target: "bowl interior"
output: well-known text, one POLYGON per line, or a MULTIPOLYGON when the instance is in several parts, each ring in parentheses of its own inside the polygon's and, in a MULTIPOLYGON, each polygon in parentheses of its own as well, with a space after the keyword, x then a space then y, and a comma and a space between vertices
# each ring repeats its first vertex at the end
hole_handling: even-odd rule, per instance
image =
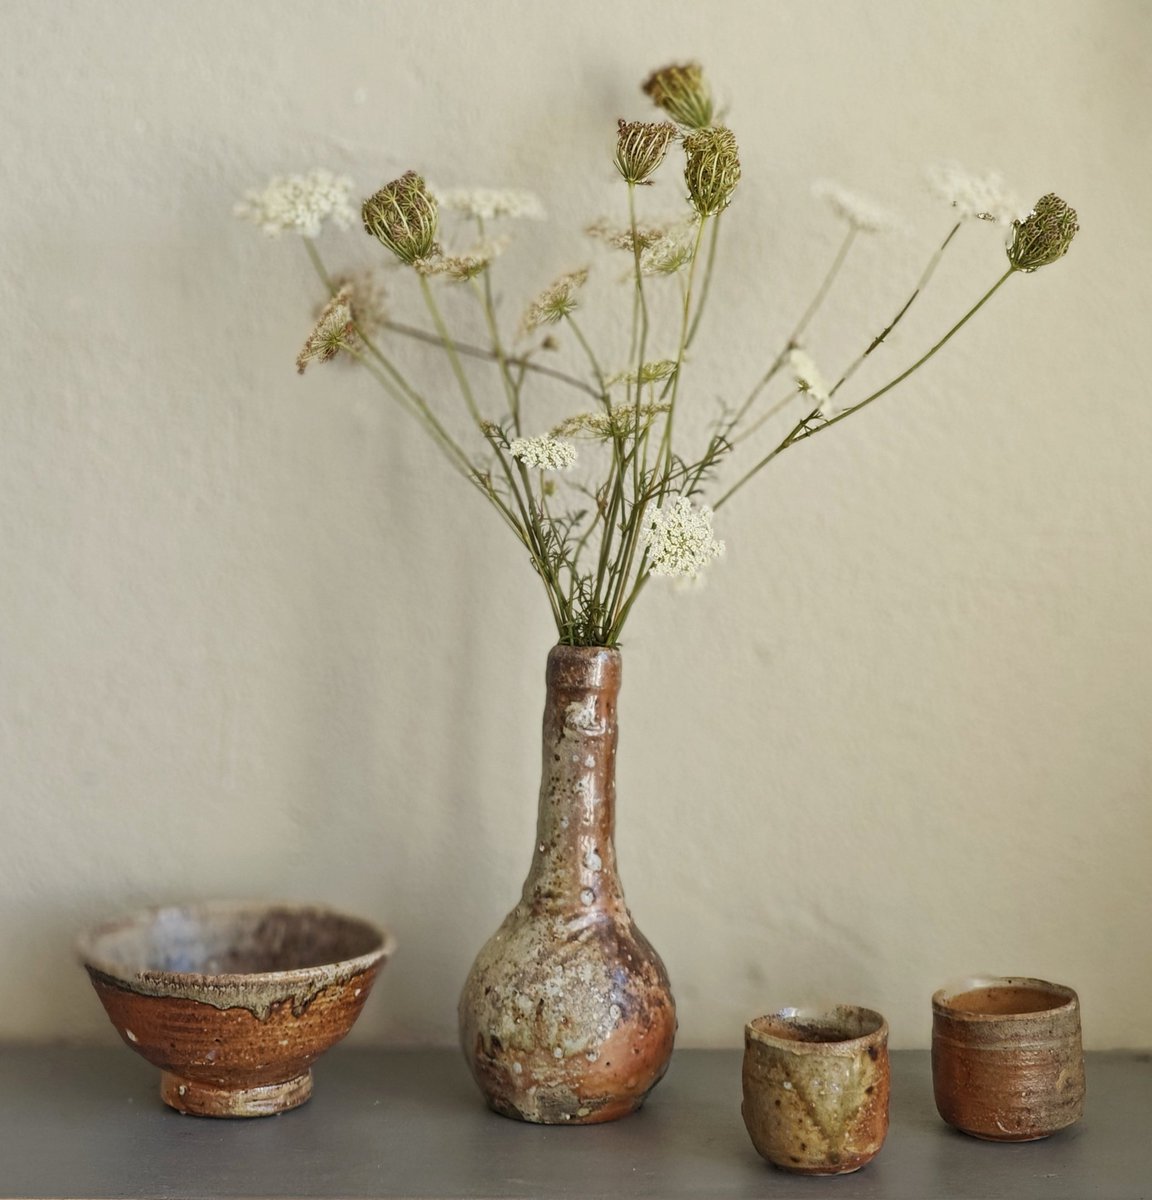
POLYGON ((212 975, 250 975, 295 971, 331 965, 377 953, 384 948, 384 935, 367 922, 314 907, 218 904, 156 910, 99 928, 82 940, 81 951, 90 962, 131 975, 143 972, 212 975))

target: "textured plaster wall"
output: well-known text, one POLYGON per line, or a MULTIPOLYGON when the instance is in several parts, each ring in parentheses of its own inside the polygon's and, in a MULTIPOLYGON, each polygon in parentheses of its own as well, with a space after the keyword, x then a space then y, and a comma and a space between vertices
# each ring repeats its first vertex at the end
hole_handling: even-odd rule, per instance
MULTIPOLYGON (((617 842, 632 911, 666 959, 680 1000, 682 1045, 737 1045, 744 1019, 778 1004, 825 996, 864 1002, 888 1013, 897 1046, 926 1045, 929 993, 946 978, 973 971, 1037 974, 1079 987, 1091 1047, 1150 1046, 1152 547, 1147 387, 1152 6, 1134 0, 620 3, 35 2, 0 4, 0 298, 0 1038, 114 1038, 69 949, 77 927, 139 905, 221 895, 318 899, 384 920, 401 944, 354 1036, 396 1043, 451 1042, 456 994, 474 952, 514 900, 531 851, 544 657, 552 639, 544 599, 516 544, 367 379, 338 364, 295 377, 292 362, 320 295, 298 242, 272 242, 230 216, 237 195, 273 174, 324 165, 353 175, 363 194, 412 165, 443 184, 528 186, 545 198, 551 223, 522 227, 497 284, 508 323, 551 277, 590 258, 579 228, 623 200, 610 161, 615 118, 648 113, 637 82, 668 59, 702 58, 730 108, 746 171, 726 226, 713 305, 683 393, 700 411, 743 394, 781 342, 834 254, 841 232, 808 187, 829 175, 900 210, 904 231, 861 243, 809 339, 828 369, 853 358, 904 298, 950 218, 921 182, 923 165, 945 158, 1000 171, 1028 199, 1055 188, 1079 208, 1083 231, 1064 263, 1011 284, 924 373, 858 417, 788 453, 717 520, 729 551, 698 594, 650 586, 626 636, 617 842)), ((971 227, 866 381, 879 382, 920 353, 1002 269, 997 229, 971 227)), ((437 359, 405 346, 401 358, 454 411, 453 381, 437 359)), ((372 260, 373 245, 356 230, 322 242, 334 267, 372 260)), ((612 262, 600 256, 596 296, 622 307, 612 262)), ((681 197, 674 167, 648 205, 665 212, 681 197)), ((563 412, 561 392, 541 390, 541 425, 563 412)), ((614 316, 587 320, 593 336, 612 333, 614 316)))

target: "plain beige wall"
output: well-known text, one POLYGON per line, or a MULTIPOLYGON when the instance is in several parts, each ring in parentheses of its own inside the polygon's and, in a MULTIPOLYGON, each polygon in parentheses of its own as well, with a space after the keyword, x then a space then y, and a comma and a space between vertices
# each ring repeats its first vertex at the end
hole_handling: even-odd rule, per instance
MULTIPOLYGON (((615 118, 649 113, 637 83, 669 59, 701 58, 728 103, 745 164, 690 385, 702 406, 741 394, 777 347, 834 253, 840 232, 808 187, 830 176, 899 210, 906 228, 862 245, 811 336, 812 353, 829 365, 848 361, 896 308, 950 217, 923 185, 922 167, 945 158, 1002 173, 1028 200, 1054 188, 1079 208, 1083 231, 1064 262, 1012 284, 924 373, 858 417, 791 451, 717 521, 729 551, 698 594, 650 586, 626 636, 618 836, 622 872, 636 919, 665 956, 680 1003, 682 1045, 738 1045, 743 1020, 780 1003, 832 996, 882 1008, 899 1047, 927 1044, 929 993, 948 977, 979 970, 1053 977, 1081 989, 1089 1046, 1149 1046, 1152 622, 1147 359, 1152 6, 1139 0, 587 2, 6 2, 0 44, 0 343, 0 1038, 114 1038, 69 949, 79 926, 139 905, 221 895, 318 899, 386 921, 401 944, 354 1036, 398 1043, 451 1042, 457 992, 475 951, 514 900, 531 851, 544 656, 552 640, 544 599, 513 541, 364 377, 338 364, 295 377, 292 363, 319 295, 298 242, 272 242, 230 216, 236 197, 269 176, 324 165, 352 175, 362 195, 411 166, 440 182, 534 188, 553 219, 520 229, 497 285, 508 321, 550 277, 591 257, 580 227, 622 201, 610 162, 615 118)), ((918 355, 1001 270, 999 231, 974 226, 883 356, 890 372, 918 355)), ((323 241, 335 266, 374 260, 374 245, 356 230, 323 241)), ((403 359, 452 404, 444 365, 408 347, 403 359)), ((652 203, 679 200, 674 169, 652 203)), ((602 256, 603 301, 620 302, 602 256)))

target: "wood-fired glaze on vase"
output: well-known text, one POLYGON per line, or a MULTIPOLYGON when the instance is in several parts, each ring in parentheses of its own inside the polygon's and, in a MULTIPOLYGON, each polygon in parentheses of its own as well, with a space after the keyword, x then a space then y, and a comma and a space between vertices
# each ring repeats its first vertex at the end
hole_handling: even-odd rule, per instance
POLYGON ((465 983, 459 1006, 461 1045, 473 1075, 489 1105, 502 1115, 543 1124, 588 1124, 612 1120, 637 1110, 668 1067, 676 1026, 675 1008, 666 971, 658 955, 632 921, 617 874, 614 845, 615 767, 620 660, 618 649, 557 646, 549 654, 543 732, 543 761, 535 852, 520 901, 481 950, 465 983))

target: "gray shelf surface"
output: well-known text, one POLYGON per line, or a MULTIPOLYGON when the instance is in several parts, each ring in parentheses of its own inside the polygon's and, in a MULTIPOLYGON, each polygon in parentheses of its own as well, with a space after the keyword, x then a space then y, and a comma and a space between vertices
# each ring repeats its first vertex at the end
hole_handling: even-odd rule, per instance
POLYGON ((337 1048, 315 1066, 316 1094, 307 1106, 275 1118, 227 1122, 182 1116, 163 1107, 158 1096, 158 1072, 125 1048, 0 1047, 0 1196, 6 1200, 102 1200, 113 1197, 184 1199, 321 1197, 468 1200, 518 1198, 761 1198, 830 1196, 850 1200, 1152 1200, 1152 1054, 1089 1054, 1087 1114, 1079 1124, 1043 1142, 990 1145, 945 1127, 934 1112, 927 1052, 894 1052, 890 1134, 880 1156, 858 1174, 829 1179, 798 1178, 772 1169, 754 1153, 739 1116, 741 1054, 737 1051, 678 1051, 666 1078, 640 1113, 607 1126, 550 1128, 524 1125, 492 1114, 483 1105, 456 1052, 337 1048))

